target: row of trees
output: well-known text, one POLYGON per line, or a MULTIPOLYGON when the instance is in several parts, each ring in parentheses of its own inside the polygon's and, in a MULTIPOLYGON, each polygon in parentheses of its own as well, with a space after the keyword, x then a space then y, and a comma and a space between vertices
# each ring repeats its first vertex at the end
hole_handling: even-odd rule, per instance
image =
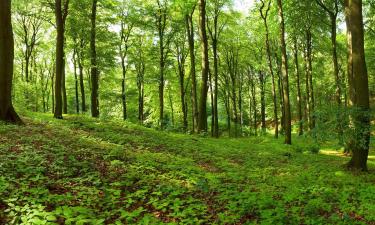
MULTIPOLYGON (((176 128, 179 123, 182 130, 200 133, 211 132, 211 136, 218 137, 225 131, 231 136, 241 136, 246 133, 256 135, 260 126, 262 134, 268 129, 274 130, 275 138, 284 133, 286 145, 292 143, 292 122, 296 123, 296 130, 300 136, 305 132, 316 134, 334 113, 334 132, 353 154, 350 166, 365 169, 369 146, 370 130, 370 113, 368 79, 364 48, 364 35, 362 1, 317 0, 313 1, 277 0, 260 0, 256 2, 247 17, 234 10, 232 0, 187 0, 152 0, 148 1, 128 0, 89 0, 79 1, 59 0, 43 2, 35 1, 26 2, 13 0, 16 41, 15 61, 19 63, 13 66, 13 35, 11 23, 10 1, 2 1, 1 16, 2 30, 0 48, 0 73, 1 101, 0 119, 15 122, 21 122, 11 103, 13 67, 16 71, 14 99, 32 110, 46 112, 52 110, 55 118, 62 119, 65 112, 86 112, 89 95, 92 116, 122 116, 125 121, 135 117, 142 124, 157 124, 160 129, 176 128), (324 116, 325 105, 334 103, 336 110, 328 116, 324 116), (341 12, 346 22, 347 34, 339 31, 341 12), (345 138, 345 126, 350 126, 355 138, 345 138), (323 91, 315 88, 333 88, 333 100, 323 91), (176 123, 176 116, 182 120, 176 123), (327 63, 327 58, 331 58, 331 63, 327 63), (345 113, 350 109, 350 117, 345 113), (55 35, 56 41, 50 40, 55 35)), ((370 2, 369 11, 373 7, 370 2)))

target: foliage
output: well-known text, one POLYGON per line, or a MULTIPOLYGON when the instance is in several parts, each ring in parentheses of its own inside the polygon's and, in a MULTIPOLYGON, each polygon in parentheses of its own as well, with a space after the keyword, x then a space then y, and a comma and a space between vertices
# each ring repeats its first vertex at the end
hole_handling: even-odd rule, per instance
MULTIPOLYGON (((89 119, 83 116, 69 116, 63 121, 50 121, 50 115, 46 114, 27 113, 26 121, 28 125, 20 127, 0 124, 0 222, 14 224, 205 224, 259 224, 279 223, 306 224, 363 224, 375 222, 374 209, 375 202, 374 175, 342 171, 341 166, 347 159, 326 144, 321 149, 320 154, 308 154, 316 150, 313 139, 307 137, 296 138, 298 148, 286 146, 269 136, 237 139, 214 139, 156 131, 126 122, 118 121, 89 119)), ((375 168, 373 155, 368 162, 371 171, 375 168)))

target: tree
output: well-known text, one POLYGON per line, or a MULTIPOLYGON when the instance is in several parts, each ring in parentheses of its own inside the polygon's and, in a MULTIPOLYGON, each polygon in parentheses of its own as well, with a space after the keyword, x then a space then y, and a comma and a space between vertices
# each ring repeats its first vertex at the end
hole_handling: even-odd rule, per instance
POLYGON ((274 108, 274 113, 275 133, 275 138, 278 138, 279 129, 278 128, 278 113, 277 100, 276 91, 275 78, 273 69, 272 56, 269 38, 269 30, 267 20, 269 12, 271 5, 271 0, 269 0, 267 6, 266 6, 266 2, 263 0, 261 0, 261 6, 259 10, 260 12, 261 17, 263 20, 266 31, 265 39, 265 43, 267 52, 267 57, 268 61, 269 71, 271 75, 272 83, 272 96, 274 108), (266 7, 265 9, 265 13, 264 11, 264 7, 266 7))
POLYGON ((331 37, 332 55, 332 59, 334 71, 333 72, 335 80, 336 89, 335 94, 336 101, 338 106, 337 115, 337 126, 340 139, 340 143, 342 143, 343 130, 342 123, 341 109, 342 103, 341 98, 342 92, 341 87, 341 83, 339 73, 339 68, 337 52, 337 19, 339 12, 339 4, 338 0, 330 0, 328 6, 321 0, 316 0, 317 4, 329 15, 331 24, 331 37))
POLYGON ((4 0, 0 2, 0 61, 0 120, 13 123, 22 123, 21 119, 15 111, 12 102, 12 87, 13 73, 14 47, 14 43, 11 19, 11 0, 4 0))
POLYGON ((219 121, 218 116, 219 118, 218 105, 218 91, 219 87, 218 84, 219 68, 218 43, 220 35, 225 25, 219 26, 219 18, 222 11, 222 7, 224 6, 224 2, 218 0, 213 1, 213 5, 212 25, 208 24, 207 26, 211 40, 212 49, 213 57, 213 75, 214 79, 213 84, 214 82, 213 93, 212 111, 213 121, 212 132, 214 137, 219 138, 219 121))
POLYGON ((125 7, 129 8, 130 6, 126 5, 122 5, 120 14, 121 20, 120 25, 121 23, 120 36, 119 50, 121 61, 122 72, 121 93, 122 98, 123 114, 123 119, 126 120, 128 116, 127 113, 127 107, 126 88, 127 90, 126 81, 126 76, 128 69, 128 63, 126 62, 129 48, 129 39, 134 26, 134 22, 130 19, 130 10, 126 10, 125 7))
POLYGON ((291 144, 292 140, 291 139, 291 114, 289 98, 289 88, 288 67, 288 62, 286 50, 285 35, 285 27, 283 9, 283 5, 282 0, 277 0, 278 6, 278 10, 280 21, 280 38, 282 57, 282 72, 283 94, 284 112, 285 116, 284 120, 285 130, 285 144, 291 144))
POLYGON ((199 105, 198 131, 199 132, 207 132, 207 104, 208 84, 209 66, 208 45, 208 41, 206 29, 206 0, 199 0, 199 28, 201 40, 202 68, 202 80, 200 96, 199 105))
POLYGON ((98 94, 99 84, 99 74, 97 66, 96 44, 96 26, 97 4, 97 0, 92 0, 91 27, 90 50, 91 48, 91 86, 92 84, 91 93, 91 111, 92 117, 99 117, 99 98, 98 94))
POLYGON ((350 55, 348 63, 352 69, 352 73, 348 74, 350 99, 350 103, 354 110, 351 118, 354 131, 354 134, 350 140, 350 145, 349 147, 352 152, 352 157, 347 167, 367 171, 367 162, 369 150, 370 134, 370 108, 369 99, 368 76, 364 48, 364 33, 362 7, 362 0, 345 0, 345 11, 347 19, 348 35, 349 49, 350 55))
POLYGON ((160 72, 159 77, 159 121, 160 129, 164 129, 164 97, 165 75, 165 70, 167 57, 168 53, 168 49, 170 44, 170 37, 166 41, 166 36, 168 9, 168 0, 157 0, 157 4, 158 6, 156 16, 156 24, 158 32, 159 44, 159 68, 160 72))
POLYGON ((57 33, 56 42, 56 56, 55 60, 56 60, 55 95, 55 104, 54 117, 58 119, 63 119, 62 112, 62 85, 64 73, 64 45, 65 23, 68 13, 69 4, 69 0, 55 0, 55 6, 56 28, 57 33))

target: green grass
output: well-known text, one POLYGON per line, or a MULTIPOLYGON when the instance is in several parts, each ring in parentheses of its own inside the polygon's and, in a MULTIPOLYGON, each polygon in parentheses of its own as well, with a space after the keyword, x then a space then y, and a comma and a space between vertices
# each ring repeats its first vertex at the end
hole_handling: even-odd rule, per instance
POLYGON ((310 142, 308 138, 295 138, 296 144, 292 147, 283 145, 281 140, 275 140, 271 137, 261 137, 234 139, 225 138, 215 139, 156 131, 121 121, 106 121, 77 116, 66 116, 64 121, 52 120, 52 115, 27 113, 24 119, 28 125, 19 127, 0 124, 0 224, 205 224, 375 224, 375 157, 371 156, 368 164, 371 173, 363 173, 346 171, 343 166, 349 159, 332 148, 323 146, 319 154, 312 154, 310 142))

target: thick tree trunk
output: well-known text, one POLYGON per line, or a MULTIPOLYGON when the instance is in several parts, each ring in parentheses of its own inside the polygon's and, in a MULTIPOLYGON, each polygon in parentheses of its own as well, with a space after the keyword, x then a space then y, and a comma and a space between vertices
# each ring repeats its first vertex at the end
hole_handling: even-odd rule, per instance
POLYGON ((63 102, 62 95, 63 68, 64 64, 64 31, 65 33, 64 27, 64 23, 62 7, 62 0, 56 0, 55 3, 56 28, 57 32, 56 47, 56 65, 55 70, 56 68, 55 87, 55 104, 54 117, 58 119, 62 119, 63 102))
POLYGON ((196 73, 195 66, 196 65, 195 58, 195 53, 194 34, 194 30, 193 25, 192 14, 185 16, 187 30, 188 38, 189 49, 190 59, 190 73, 192 85, 191 90, 192 88, 192 111, 193 115, 192 119, 193 121, 192 125, 193 127, 193 131, 195 130, 194 128, 197 128, 198 116, 198 110, 197 89, 196 73))
POLYGON ((206 1, 204 0, 199 0, 199 12, 200 10, 199 16, 200 30, 199 28, 201 39, 202 62, 202 81, 200 97, 199 108, 198 131, 201 132, 207 132, 207 105, 208 81, 209 65, 208 46, 208 42, 206 28, 206 1))
POLYGON ((20 118, 15 111, 12 104, 12 84, 13 76, 14 54, 14 41, 12 28, 11 17, 11 0, 2 0, 0 3, 0 61, 0 120, 3 121, 22 124, 22 122, 20 118))
POLYGON ((292 143, 291 136, 291 114, 289 98, 289 89, 288 68, 288 62, 286 50, 285 35, 285 28, 283 11, 282 0, 277 0, 278 6, 278 10, 280 21, 280 40, 281 44, 282 60, 282 68, 283 86, 284 94, 283 92, 283 97, 285 116, 285 144, 290 144, 292 143))
POLYGON ((99 84, 99 77, 97 65, 96 44, 96 24, 97 0, 92 0, 92 4, 91 23, 91 36, 90 40, 91 58, 91 86, 92 84, 91 93, 91 109, 92 117, 99 117, 99 98, 98 94, 99 84))
POLYGON ((364 34, 362 8, 362 0, 350 0, 352 1, 345 0, 345 10, 348 18, 347 19, 350 34, 347 39, 351 42, 350 49, 351 59, 347 62, 351 64, 352 72, 349 76, 350 100, 351 106, 356 110, 351 117, 354 128, 354 134, 350 142, 350 148, 352 152, 352 157, 348 165, 351 168, 367 171, 367 161, 369 152, 370 132, 370 114, 369 93, 367 68, 365 59, 364 42, 364 34))

